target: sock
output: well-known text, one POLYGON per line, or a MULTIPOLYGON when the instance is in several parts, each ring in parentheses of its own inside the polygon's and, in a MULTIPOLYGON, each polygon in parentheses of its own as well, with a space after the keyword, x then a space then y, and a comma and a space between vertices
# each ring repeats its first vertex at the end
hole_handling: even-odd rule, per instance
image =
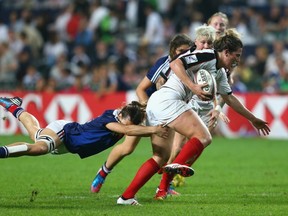
POLYGON ((162 176, 159 187, 158 186, 159 190, 163 190, 167 192, 169 188, 170 184, 173 179, 174 175, 169 174, 167 173, 163 173, 162 176))
POLYGON ((196 160, 201 154, 203 152, 204 148, 203 144, 196 138, 191 138, 191 139, 187 141, 184 145, 182 149, 175 159, 174 159, 173 163, 186 164, 187 161, 189 161, 189 164, 193 164, 196 160))
POLYGON ((134 178, 128 187, 122 195, 123 200, 124 199, 128 199, 133 198, 138 191, 145 183, 149 181, 149 180, 160 168, 159 166, 153 158, 150 158, 150 159, 143 163, 141 167, 139 169, 134 178))
POLYGON ((6 146, 2 146, 1 148, 0 146, 0 158, 6 158, 10 155, 9 154, 8 150, 6 146))
MULTIPOLYGON (((158 174, 163 174, 163 169, 161 167, 158 171, 158 174)), ((166 166, 167 164, 166 162, 162 167, 166 166)))
POLYGON ((10 111, 14 116, 15 117, 18 119, 19 115, 25 110, 23 108, 18 106, 14 104, 12 104, 8 109, 9 113, 10 111))
POLYGON ((12 157, 16 155, 17 156, 25 155, 28 150, 28 144, 26 143, 22 143, 22 144, 11 146, 4 146, 0 147, 0 158, 12 157))
POLYGON ((106 161, 102 166, 102 167, 99 173, 101 176, 105 178, 111 171, 112 170, 109 170, 106 166, 106 161))

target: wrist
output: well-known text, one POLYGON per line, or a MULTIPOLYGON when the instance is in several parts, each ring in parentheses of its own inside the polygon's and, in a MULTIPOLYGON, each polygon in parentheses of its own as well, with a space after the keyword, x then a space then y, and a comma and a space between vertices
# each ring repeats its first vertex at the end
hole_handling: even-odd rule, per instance
POLYGON ((219 112, 223 111, 222 110, 221 106, 220 105, 216 105, 215 110, 219 112))

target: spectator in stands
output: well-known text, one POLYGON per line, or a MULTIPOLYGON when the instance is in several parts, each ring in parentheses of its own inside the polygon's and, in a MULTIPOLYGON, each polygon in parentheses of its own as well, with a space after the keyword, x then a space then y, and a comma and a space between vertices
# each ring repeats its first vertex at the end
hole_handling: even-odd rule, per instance
MULTIPOLYGON (((43 40, 43 43, 46 43, 48 41, 49 29, 47 26, 49 26, 50 22, 49 24, 48 18, 46 14, 39 14, 39 15, 35 17, 35 19, 34 24, 37 31, 38 31, 41 36, 43 40)), ((41 47, 40 49, 43 47, 41 45, 41 47)), ((42 51, 42 50, 39 51, 43 52, 42 51)))
POLYGON ((43 43, 44 45, 43 39, 40 33, 36 28, 33 22, 34 16, 33 18, 33 14, 29 11, 27 11, 27 16, 25 17, 24 18, 23 30, 21 30, 27 34, 27 39, 29 46, 30 44, 31 50, 32 58, 38 60, 41 55, 40 54, 42 51, 43 43))
POLYGON ((89 67, 91 63, 91 62, 90 58, 86 52, 85 46, 84 46, 80 44, 78 45, 76 45, 73 50, 74 51, 72 56, 71 59, 71 63, 73 63, 77 65, 80 63, 81 64, 83 64, 89 67))
POLYGON ((136 67, 135 63, 129 62, 131 63, 127 63, 124 67, 123 76, 123 80, 126 84, 131 86, 132 89, 136 89, 136 88, 143 78, 138 72, 136 69, 136 67))
POLYGON ((9 46, 7 42, 1 42, 0 45, 0 80, 1 86, 0 88, 9 88, 9 89, 14 86, 12 85, 11 87, 11 84, 15 84, 16 78, 16 73, 18 66, 17 58, 9 48, 9 46))
POLYGON ((7 42, 9 37, 8 34, 8 26, 3 22, 1 18, 0 19, 0 42, 7 42))
POLYGON ((29 65, 27 69, 27 71, 23 78, 22 84, 22 88, 25 90, 32 91, 36 91, 37 83, 42 79, 42 75, 41 74, 36 68, 34 65, 29 65))
POLYGON ((78 32, 79 28, 80 21, 84 15, 85 14, 83 14, 75 8, 74 9, 67 23, 67 25, 66 30, 67 28, 68 41, 69 43, 74 44, 75 39, 78 32))
POLYGON ((18 55, 23 48, 24 45, 22 40, 20 39, 19 34, 14 31, 13 29, 9 29, 8 36, 9 36, 8 40, 9 48, 14 55, 18 55))
POLYGON ((95 0, 91 5, 90 18, 88 26, 89 29, 94 33, 96 32, 100 24, 100 23, 105 16, 109 13, 109 9, 106 6, 102 5, 100 0, 95 0))
POLYGON ((282 16, 281 7, 280 5, 272 4, 271 4, 269 8, 268 7, 269 11, 268 14, 266 27, 269 34, 269 40, 272 41, 278 38, 280 34, 282 29, 281 28, 281 22, 282 16))
POLYGON ((89 51, 89 55, 91 59, 91 63, 92 61, 94 65, 99 65, 104 62, 107 62, 109 57, 111 56, 108 45, 102 41, 95 41, 95 44, 92 50, 89 51))
POLYGON ((164 34, 163 21, 161 16, 155 9, 151 4, 147 4, 145 7, 146 22, 145 31, 143 36, 141 40, 143 45, 148 45, 148 46, 152 51, 154 47, 159 45, 163 45, 164 41, 164 34))
POLYGON ((269 72, 268 74, 265 74, 264 79, 263 85, 264 89, 263 90, 268 93, 276 93, 280 92, 283 93, 287 87, 287 77, 288 71, 287 62, 282 55, 277 55, 275 59, 276 66, 274 70, 269 72))
POLYGON ((56 62, 56 61, 60 55, 66 55, 68 54, 68 50, 67 46, 64 42, 60 40, 58 33, 53 29, 51 29, 49 33, 49 38, 48 42, 44 44, 44 48, 43 52, 46 63, 49 67, 52 67, 56 62))
POLYGON ((112 55, 115 60, 115 62, 117 66, 117 68, 121 75, 123 72, 125 65, 131 61, 136 61, 136 55, 132 50, 128 48, 127 44, 124 39, 120 38, 118 38, 115 42, 113 52, 112 50, 112 55))
POLYGON ((19 18, 18 20, 18 15, 16 11, 11 11, 11 13, 9 15, 9 29, 10 29, 16 33, 20 33, 23 29, 23 24, 19 18))
POLYGON ((111 6, 110 6, 108 11, 109 11, 101 20, 97 29, 95 32, 95 34, 99 40, 103 41, 109 45, 111 45, 113 44, 115 40, 115 36, 118 32, 119 28, 119 20, 118 15, 115 8, 111 6))
MULTIPOLYGON (((276 60, 281 57, 284 59, 288 59, 288 49, 285 48, 285 44, 283 41, 277 40, 273 42, 273 48, 272 53, 269 54, 265 65, 265 76, 269 76, 272 73, 277 73, 279 70, 276 60)), ((288 67, 288 63, 286 66, 288 67)))
POLYGON ((70 19, 74 10, 74 4, 71 3, 60 11, 60 12, 56 18, 54 23, 55 29, 55 30, 59 36, 60 40, 67 42, 68 40, 67 26, 68 22, 70 19))
POLYGON ((118 82, 117 81, 117 76, 115 73, 111 72, 109 73, 108 67, 106 63, 102 63, 102 64, 93 67, 92 72, 91 82, 89 84, 91 90, 95 92, 97 92, 97 96, 100 97, 105 96, 105 94, 107 94, 112 93, 117 91, 118 82))
POLYGON ((75 38, 74 44, 77 45, 81 45, 87 48, 92 44, 93 40, 93 32, 89 29, 88 28, 88 20, 87 16, 83 15, 84 16, 81 16, 79 21, 78 28, 75 38))
POLYGON ((89 86, 84 84, 82 75, 74 75, 74 81, 71 86, 66 89, 64 89, 65 92, 74 93, 80 93, 89 92, 91 91, 89 87, 89 86))
POLYGON ((232 15, 230 19, 230 25, 237 29, 237 30, 243 37, 243 41, 244 45, 249 45, 254 44, 256 43, 256 39, 254 38, 250 32, 248 25, 248 19, 246 15, 245 17, 245 11, 244 11, 239 8, 234 8, 232 11, 232 15))
MULTIPOLYGON (((113 56, 109 58, 107 63, 108 69, 108 74, 113 75, 111 78, 111 80, 117 80, 117 87, 116 91, 127 91, 132 89, 130 83, 125 82, 123 74, 123 71, 120 72, 117 66, 117 61, 113 56)), ((125 69, 125 66, 124 67, 125 69)))
POLYGON ((72 73, 71 68, 70 70, 69 66, 64 66, 60 71, 60 81, 56 83, 56 89, 59 91, 65 91, 70 88, 72 87, 75 82, 75 77, 72 73))

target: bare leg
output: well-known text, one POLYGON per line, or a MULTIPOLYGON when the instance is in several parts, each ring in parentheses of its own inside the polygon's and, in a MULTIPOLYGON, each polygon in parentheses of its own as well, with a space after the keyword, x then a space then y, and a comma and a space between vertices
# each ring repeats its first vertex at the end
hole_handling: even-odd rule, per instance
POLYGON ((175 131, 175 135, 173 141, 171 153, 170 157, 168 161, 168 164, 172 162, 181 150, 182 147, 186 141, 187 140, 186 137, 176 132, 175 131))
MULTIPOLYGON (((23 142, 19 142, 4 146, 0 147, 0 158, 15 157, 17 157, 25 155, 32 156, 36 156, 45 154, 49 153, 49 152, 54 149, 50 149, 50 140, 45 140, 41 139, 39 140, 33 144, 31 144, 23 142)), ((60 145, 62 144, 57 134, 53 131, 51 129, 45 128, 41 133, 41 134, 49 136, 52 140, 56 148, 60 145)))
POLYGON ((91 192, 96 193, 100 192, 100 190, 107 176, 111 171, 123 158, 132 153, 135 149, 141 138, 142 137, 130 136, 126 136, 124 142, 115 146, 110 153, 107 159, 107 160, 102 166, 96 175, 91 185, 91 192))
POLYGON ((28 132, 30 137, 34 142, 35 140, 35 134, 40 128, 40 126, 38 120, 31 114, 26 111, 25 111, 21 113, 18 119, 23 125, 28 132))
POLYGON ((113 148, 108 157, 106 163, 106 167, 110 170, 112 170, 114 166, 116 166, 122 159, 128 155, 130 155, 135 149, 141 138, 141 137, 130 136, 126 136, 124 142, 120 144, 119 144, 113 148))

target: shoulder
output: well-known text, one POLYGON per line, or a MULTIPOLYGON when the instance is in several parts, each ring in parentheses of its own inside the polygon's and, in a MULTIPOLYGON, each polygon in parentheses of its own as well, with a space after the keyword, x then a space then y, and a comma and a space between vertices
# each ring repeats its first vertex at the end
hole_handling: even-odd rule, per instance
POLYGON ((169 65, 169 56, 164 56, 160 58, 159 58, 154 65, 160 65, 168 63, 169 65))
POLYGON ((164 71, 164 73, 168 70, 170 65, 169 64, 169 58, 168 56, 164 56, 157 60, 155 64, 150 68, 147 74, 148 79, 152 80, 157 78, 158 77, 160 73, 164 71))

